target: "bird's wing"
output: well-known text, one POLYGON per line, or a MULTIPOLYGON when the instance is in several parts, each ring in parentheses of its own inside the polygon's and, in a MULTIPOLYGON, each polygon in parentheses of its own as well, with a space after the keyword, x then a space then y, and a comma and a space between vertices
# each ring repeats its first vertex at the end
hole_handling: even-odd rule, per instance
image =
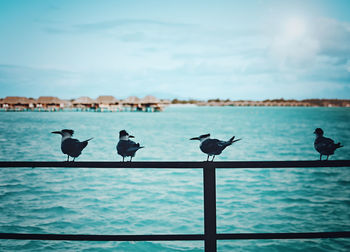
POLYGON ((220 147, 226 147, 226 146, 231 144, 231 141, 226 141, 218 140, 217 145, 220 147))
POLYGON ((334 141, 332 139, 323 137, 318 138, 315 142, 315 146, 317 146, 319 148, 327 147, 334 144, 334 141))
POLYGON ((130 147, 130 149, 129 147, 127 151, 131 153, 131 152, 135 152, 140 149, 145 147, 130 147))
POLYGON ((140 147, 140 144, 130 140, 126 141, 124 140, 120 140, 117 145, 117 148, 116 146, 119 155, 124 156, 133 156, 138 149, 142 148, 144 147, 140 147))
POLYGON ((80 142, 79 141, 79 140, 72 138, 68 138, 63 142, 71 145, 74 145, 80 142))
POLYGON ((218 151, 218 148, 219 150, 221 146, 220 145, 222 141, 221 141, 217 139, 207 139, 201 144, 200 148, 201 148, 203 152, 208 153, 213 153, 218 151))
POLYGON ((67 138, 69 139, 64 140, 61 145, 62 152, 71 156, 76 156, 80 155, 81 151, 87 146, 88 142, 80 142, 79 140, 71 138, 67 138))
POLYGON ((120 140, 117 145, 116 147, 117 149, 118 154, 119 154, 123 156, 124 154, 125 156, 128 148, 128 141, 122 140, 120 140))
POLYGON ((76 144, 79 142, 78 140, 70 138, 69 138, 65 140, 61 143, 61 148, 63 153, 66 154, 68 154, 72 153, 75 149, 76 144))
POLYGON ((129 140, 128 143, 128 147, 127 151, 132 152, 132 151, 136 151, 141 148, 144 148, 139 146, 141 145, 139 143, 135 143, 134 141, 129 140))
POLYGON ((333 140, 329 138, 323 137, 322 140, 324 143, 330 144, 334 144, 334 141, 333 140))
POLYGON ((321 137, 320 137, 316 139, 314 145, 316 150, 322 154, 326 155, 331 154, 333 154, 335 149, 336 149, 336 145, 335 145, 333 140, 329 138, 321 137))
POLYGON ((140 147, 140 144, 138 143, 136 143, 130 140, 128 140, 128 147, 126 153, 127 156, 131 156, 133 157, 135 155, 136 151, 144 147, 140 147))
POLYGON ((79 142, 77 145, 79 150, 80 148, 80 152, 82 150, 88 145, 88 141, 82 141, 84 142, 79 142))

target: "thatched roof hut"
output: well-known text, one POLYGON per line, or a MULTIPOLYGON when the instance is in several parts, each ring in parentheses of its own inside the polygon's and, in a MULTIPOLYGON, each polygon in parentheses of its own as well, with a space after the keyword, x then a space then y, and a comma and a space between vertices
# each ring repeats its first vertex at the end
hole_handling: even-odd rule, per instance
POLYGON ((101 104, 106 104, 110 105, 117 104, 120 102, 113 96, 100 96, 96 99, 96 103, 101 104))
POLYGON ((144 104, 150 104, 148 105, 153 104, 158 104, 160 103, 159 99, 156 98, 156 97, 149 95, 145 96, 142 100, 141 98, 141 103, 144 104))
POLYGON ((37 99, 37 103, 39 104, 43 104, 47 105, 52 104, 63 104, 64 102, 58 98, 57 97, 49 96, 41 96, 37 99))
POLYGON ((124 100, 123 101, 124 104, 129 104, 131 105, 140 104, 141 100, 137 97, 135 96, 131 96, 129 97, 124 100))
POLYGON ((74 105, 83 104, 93 104, 97 103, 96 101, 91 98, 86 96, 81 96, 83 97, 80 97, 76 99, 72 102, 74 105))
POLYGON ((32 104, 36 101, 32 100, 31 100, 25 97, 12 96, 8 96, 6 97, 2 100, 2 104, 8 104, 12 105, 17 104, 27 105, 32 104))

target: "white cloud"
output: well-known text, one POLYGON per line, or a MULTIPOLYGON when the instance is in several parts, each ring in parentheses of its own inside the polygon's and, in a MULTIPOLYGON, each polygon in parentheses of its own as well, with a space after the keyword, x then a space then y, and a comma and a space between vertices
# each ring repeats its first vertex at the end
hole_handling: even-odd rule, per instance
MULTIPOLYGON (((318 62, 320 56, 326 56, 331 58, 350 59, 350 24, 331 19, 327 19, 323 18, 303 20, 302 18, 296 18, 284 21, 273 37, 270 46, 270 52, 272 57, 282 68, 287 67, 305 68, 305 66, 309 66, 318 62)), ((347 60, 343 60, 344 64, 347 60)))
POLYGON ((317 55, 320 49, 319 41, 314 37, 310 33, 310 28, 306 22, 306 21, 300 18, 293 18, 283 22, 278 26, 280 26, 272 40, 270 48, 270 52, 272 56, 273 60, 277 61, 281 68, 290 67, 303 67, 308 64, 312 63, 317 55))
POLYGON ((312 29, 312 33, 315 38, 319 41, 320 45, 320 53, 332 57, 345 57, 350 58, 350 23, 342 22, 336 21, 338 20, 330 19, 323 18, 321 19, 314 20, 312 29))

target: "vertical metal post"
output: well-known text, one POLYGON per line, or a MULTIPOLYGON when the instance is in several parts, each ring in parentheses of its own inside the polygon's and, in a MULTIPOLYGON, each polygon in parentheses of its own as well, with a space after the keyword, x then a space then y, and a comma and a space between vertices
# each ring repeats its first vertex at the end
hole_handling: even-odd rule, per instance
POLYGON ((217 252, 216 227, 216 183, 215 168, 212 163, 207 162, 203 169, 203 176, 204 198, 204 224, 205 246, 205 252, 217 252))

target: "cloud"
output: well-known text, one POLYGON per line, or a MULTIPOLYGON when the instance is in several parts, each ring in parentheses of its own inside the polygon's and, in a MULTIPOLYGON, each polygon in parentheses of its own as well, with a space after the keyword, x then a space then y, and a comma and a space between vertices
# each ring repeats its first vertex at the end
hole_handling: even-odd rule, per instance
POLYGON ((326 55, 332 57, 346 58, 350 58, 350 23, 342 22, 332 19, 328 19, 322 18, 324 19, 318 19, 314 22, 312 35, 319 41, 320 45, 320 54, 326 55))
POLYGON ((270 53, 273 59, 278 62, 281 67, 290 67, 303 68, 311 64, 317 63, 322 55, 333 59, 333 61, 338 63, 343 62, 344 65, 350 57, 350 23, 340 22, 334 19, 319 18, 315 19, 309 20, 296 19, 288 21, 283 25, 280 28, 273 38, 270 47, 270 53))
POLYGON ((177 28, 181 27, 194 26, 190 24, 180 23, 166 22, 157 20, 145 19, 117 19, 113 20, 104 21, 88 23, 75 24, 65 27, 57 25, 53 26, 54 25, 44 27, 44 31, 50 33, 68 33, 72 34, 79 33, 86 33, 101 32, 118 29, 122 28, 131 27, 142 29, 146 29, 150 27, 161 27, 172 28, 170 27, 177 28))

